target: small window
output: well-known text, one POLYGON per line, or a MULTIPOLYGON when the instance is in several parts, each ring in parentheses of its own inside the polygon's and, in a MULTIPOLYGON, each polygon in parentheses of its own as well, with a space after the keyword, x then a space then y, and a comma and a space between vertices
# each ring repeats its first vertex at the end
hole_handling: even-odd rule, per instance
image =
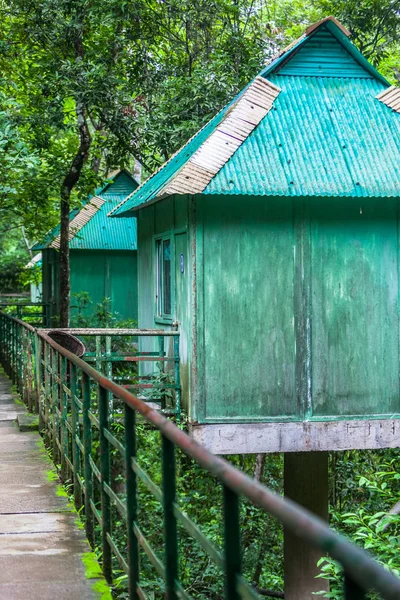
POLYGON ((50 263, 48 266, 49 282, 48 287, 49 285, 49 289, 50 299, 53 300, 55 296, 55 272, 54 263, 50 263))
POLYGON ((157 316, 164 318, 171 318, 172 309, 171 290, 171 238, 165 238, 156 241, 157 271, 157 316))

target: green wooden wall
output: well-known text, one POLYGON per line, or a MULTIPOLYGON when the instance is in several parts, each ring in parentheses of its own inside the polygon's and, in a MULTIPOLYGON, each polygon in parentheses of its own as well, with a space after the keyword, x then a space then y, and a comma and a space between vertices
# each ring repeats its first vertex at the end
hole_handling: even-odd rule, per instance
MULTIPOLYGON (((139 299, 138 314, 139 328, 153 328, 170 330, 174 321, 179 322, 180 338, 180 355, 182 390, 182 404, 185 410, 190 411, 189 396, 190 381, 189 360, 191 352, 191 319, 190 306, 191 270, 190 266, 191 258, 189 239, 189 225, 190 201, 188 197, 175 197, 156 204, 138 213, 138 295, 139 299), (171 320, 164 320, 157 318, 155 312, 156 306, 155 243, 156 236, 171 233, 172 249, 172 281, 173 289, 172 306, 173 313, 171 320), (184 267, 184 273, 180 272, 180 256, 183 255, 184 267)), ((142 350, 158 350, 157 339, 140 340, 142 350)), ((140 367, 142 372, 153 372, 155 363, 141 363, 140 367)), ((167 351, 172 355, 172 340, 167 351)))
MULTIPOLYGON (((85 316, 90 316, 96 309, 96 305, 106 297, 111 299, 111 310, 118 313, 121 319, 125 320, 130 319, 137 320, 138 303, 137 288, 137 251, 92 251, 70 250, 71 292, 71 319, 77 315, 76 305, 78 301, 73 297, 74 293, 88 292, 92 303, 81 313, 85 316)), ((59 310, 59 253, 52 249, 43 249, 43 301, 50 303, 53 325, 57 324, 56 320, 59 310), (51 283, 52 273, 55 273, 53 291, 51 291, 51 283)))
POLYGON ((59 316, 59 269, 58 252, 50 248, 46 248, 42 250, 42 293, 43 301, 49 305, 50 324, 56 325, 57 314, 59 316))
POLYGON ((398 201, 394 199, 317 199, 247 198, 203 197, 197 203, 198 235, 202 248, 197 260, 198 294, 200 301, 198 315, 199 376, 201 383, 196 414, 200 422, 260 420, 359 418, 365 416, 390 416, 400 413, 399 364, 399 296, 398 201))
MULTIPOLYGON (((89 308, 84 311, 86 315, 94 312, 98 303, 102 302, 104 298, 111 298, 110 308, 113 312, 117 312, 121 319, 132 319, 137 320, 137 251, 71 251, 71 294, 84 291, 88 292, 92 303, 89 308)), ((71 309, 71 318, 76 314, 76 310, 71 309)), ((71 297, 71 305, 76 304, 73 297, 71 297)))
POLYGON ((173 281, 175 309, 174 315, 180 323, 183 363, 183 394, 192 422, 237 422, 387 417, 400 414, 399 363, 399 232, 398 201, 394 199, 283 198, 204 196, 194 199, 171 198, 139 211, 139 326, 144 327, 169 327, 155 320, 154 301, 155 294, 154 247, 156 234, 173 231, 176 258, 185 251, 185 276, 181 278, 176 267, 173 281))

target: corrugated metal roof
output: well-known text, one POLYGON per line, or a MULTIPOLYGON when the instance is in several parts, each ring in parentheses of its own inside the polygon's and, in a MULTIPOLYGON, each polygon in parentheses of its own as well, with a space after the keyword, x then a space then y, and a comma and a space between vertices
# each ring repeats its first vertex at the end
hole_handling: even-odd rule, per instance
MULTIPOLYGON (((94 196, 90 201, 86 203, 82 209, 70 220, 69 227, 69 236, 68 238, 70 242, 84 227, 102 207, 105 201, 104 199, 98 196, 94 196)), ((58 249, 60 248, 60 234, 58 234, 51 242, 48 247, 58 249)))
POLYGON ((226 162, 230 159, 244 141, 272 108, 274 100, 278 96, 280 89, 261 77, 257 77, 246 90, 207 139, 190 158, 183 167, 174 177, 170 178, 166 186, 160 190, 157 196, 163 196, 178 193, 201 193, 226 162))
POLYGON ((113 219, 107 216, 109 212, 123 200, 126 194, 113 194, 109 193, 102 196, 105 202, 102 206, 91 219, 74 237, 70 242, 70 249, 93 250, 137 250, 137 234, 136 219, 129 220, 113 219))
POLYGON ((373 79, 299 77, 275 75, 270 77, 282 90, 274 104, 274 108, 210 183, 203 193, 208 194, 227 194, 345 196, 400 196, 400 117, 376 99, 376 95, 384 88, 383 84, 373 79))
MULTIPOLYGON (((118 216, 131 208, 145 202, 155 199, 160 191, 166 184, 185 164, 189 159, 199 148, 221 122, 229 110, 231 106, 237 99, 236 97, 207 123, 180 149, 174 154, 149 177, 140 185, 138 189, 128 196, 117 206, 110 212, 110 216, 118 216)), ((244 92, 242 91, 239 96, 244 92)))
MULTIPOLYGON (((209 194, 234 194, 376 196, 400 195, 398 164, 400 160, 399 128, 400 120, 376 100, 375 96, 390 84, 384 79, 346 37, 348 33, 334 19, 330 18, 311 28, 298 40, 275 58, 261 74, 282 89, 273 107, 254 130, 220 169, 202 193, 209 194)), ((181 175, 198 150, 216 131, 244 90, 196 135, 172 158, 114 211, 115 216, 129 216, 140 206, 157 200, 169 193, 194 193, 189 180, 187 186, 181 175), (169 185, 178 175, 181 179, 179 189, 169 185)))
MULTIPOLYGON (((116 173, 111 177, 112 181, 97 189, 94 196, 89 199, 82 209, 76 209, 70 213, 70 249, 101 250, 137 250, 137 241, 136 218, 130 222, 125 221, 119 222, 115 219, 111 219, 106 215, 119 204, 138 187, 137 182, 125 169, 116 173)), ((44 242, 33 246, 32 250, 39 250, 50 247, 59 248, 59 239, 60 225, 58 225, 48 233, 44 242)))

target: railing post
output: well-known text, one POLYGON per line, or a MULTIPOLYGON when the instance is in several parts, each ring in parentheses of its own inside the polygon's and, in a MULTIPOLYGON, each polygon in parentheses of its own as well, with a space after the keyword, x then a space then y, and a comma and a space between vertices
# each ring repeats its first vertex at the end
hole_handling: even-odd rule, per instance
MULTIPOLYGON (((105 338, 105 352, 107 360, 104 366, 104 370, 105 374, 108 379, 112 379, 112 363, 111 359, 112 343, 111 336, 107 335, 105 338)), ((109 420, 111 424, 114 418, 113 411, 113 396, 107 391, 109 410, 109 420)))
POLYGON ((49 345, 46 341, 44 344, 44 358, 45 362, 44 371, 44 404, 43 411, 46 433, 47 431, 47 440, 50 445, 52 441, 51 436, 52 431, 50 423, 52 402, 51 375, 50 377, 51 359, 51 350, 49 345))
POLYGON ((344 596, 345 600, 366 600, 366 594, 345 572, 344 579, 344 596))
POLYGON ((53 460, 57 465, 60 461, 60 452, 58 444, 59 440, 59 420, 58 416, 59 406, 59 386, 57 379, 59 376, 59 371, 58 367, 59 365, 58 356, 55 350, 51 346, 51 406, 53 425, 52 429, 53 437, 52 441, 53 453, 53 460))
POLYGON ((68 478, 68 461, 67 463, 69 445, 68 438, 68 430, 67 426, 68 412, 68 394, 64 389, 67 379, 67 360, 64 356, 60 356, 60 371, 59 375, 60 379, 60 397, 61 419, 61 456, 62 472, 64 480, 68 478))
POLYGON ((137 452, 136 429, 136 412, 126 404, 124 416, 125 424, 125 457, 126 479, 126 490, 127 496, 126 500, 127 512, 128 563, 129 567, 128 583, 129 585, 129 596, 130 600, 138 600, 137 586, 139 582, 139 548, 137 539, 134 530, 134 525, 137 520, 137 514, 138 510, 137 501, 137 477, 132 467, 132 459, 136 457, 137 452))
POLYGON ((166 597, 170 600, 177 600, 176 587, 175 583, 178 578, 178 554, 177 525, 173 507, 175 502, 176 490, 175 451, 173 443, 162 434, 162 471, 163 493, 164 527, 165 553, 166 577, 166 597))
POLYGON ((109 417, 109 403, 108 392, 99 384, 98 389, 99 411, 100 445, 100 461, 101 483, 102 530, 102 546, 103 556, 102 554, 103 569, 106 580, 111 584, 112 578, 112 551, 108 539, 108 535, 111 535, 111 502, 110 498, 106 492, 105 484, 110 485, 110 451, 109 442, 105 435, 104 430, 108 429, 109 417))
POLYGON ((33 337, 34 337, 34 351, 33 362, 35 381, 35 410, 39 417, 39 429, 41 432, 43 425, 43 419, 41 401, 41 387, 43 379, 42 374, 42 344, 40 338, 36 332, 33 337))
POLYGON ((76 439, 79 438, 79 412, 77 409, 76 399, 77 391, 77 368, 75 364, 70 363, 70 379, 71 401, 72 446, 73 481, 74 485, 74 499, 76 507, 79 509, 82 504, 82 497, 80 485, 80 449, 76 439))
MULTIPOLYGON (((160 372, 165 372, 165 361, 164 363, 165 356, 165 345, 164 336, 159 336, 158 339, 159 345, 160 367, 160 372)), ((166 398, 165 389, 160 388, 161 400, 161 408, 164 409, 166 408, 166 398)))
POLYGON ((175 411, 176 417, 179 422, 181 413, 181 395, 180 372, 180 360, 179 347, 180 339, 179 335, 174 335, 173 341, 174 345, 174 355, 175 377, 175 411))
POLYGON ((92 449, 92 440, 91 423, 89 414, 91 403, 91 399, 90 380, 88 375, 83 372, 82 376, 83 428, 84 463, 84 475, 85 485, 84 489, 85 493, 85 526, 87 538, 93 547, 94 545, 94 539, 93 518, 91 506, 90 504, 93 497, 93 477, 90 460, 92 449))
POLYGON ((239 499, 237 494, 225 485, 223 485, 224 526, 225 563, 225 600, 241 600, 237 590, 237 577, 241 572, 241 558, 240 535, 239 510, 239 499))

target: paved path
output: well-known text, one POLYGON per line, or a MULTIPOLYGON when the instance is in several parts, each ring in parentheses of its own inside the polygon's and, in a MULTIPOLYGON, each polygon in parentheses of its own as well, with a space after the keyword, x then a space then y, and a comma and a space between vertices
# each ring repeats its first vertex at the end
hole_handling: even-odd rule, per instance
POLYGON ((83 531, 76 526, 77 514, 67 506, 67 498, 57 495, 58 483, 48 479, 53 466, 43 448, 39 434, 35 432, 19 432, 15 421, 18 412, 25 412, 24 407, 14 403, 10 383, 4 375, 0 374, 0 600, 86 600, 111 598, 103 579, 87 579, 82 556, 87 564, 92 560, 83 531))

